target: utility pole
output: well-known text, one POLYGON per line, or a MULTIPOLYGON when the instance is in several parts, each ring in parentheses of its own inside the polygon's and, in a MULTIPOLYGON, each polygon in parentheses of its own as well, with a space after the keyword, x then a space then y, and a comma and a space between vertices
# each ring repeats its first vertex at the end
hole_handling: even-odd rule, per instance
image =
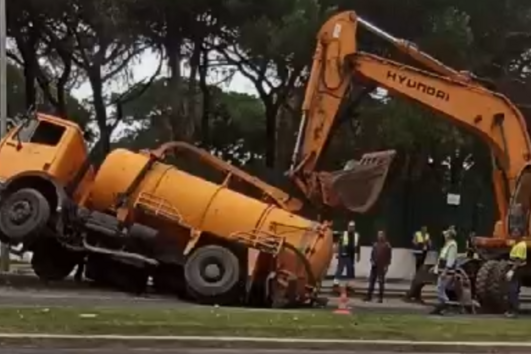
MULTIPOLYGON (((6 52, 7 40, 6 9, 6 0, 0 0, 0 134, 1 138, 5 137, 7 133, 7 56, 6 52)), ((7 273, 10 269, 10 258, 9 245, 2 243, 0 246, 0 270, 7 273)))

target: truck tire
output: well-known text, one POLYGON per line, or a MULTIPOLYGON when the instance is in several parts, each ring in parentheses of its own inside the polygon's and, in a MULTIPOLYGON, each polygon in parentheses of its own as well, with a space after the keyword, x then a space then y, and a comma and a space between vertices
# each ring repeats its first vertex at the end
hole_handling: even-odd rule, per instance
POLYGON ((184 273, 187 286, 192 296, 201 302, 205 302, 220 301, 232 292, 239 282, 241 272, 239 259, 231 250, 225 247, 217 245, 208 245, 199 248, 189 257, 185 265, 184 273))
POLYGON ((21 243, 28 240, 32 236, 37 234, 43 229, 50 219, 51 213, 50 205, 44 196, 37 190, 30 188, 25 188, 14 192, 1 202, 0 207, 0 233, 6 236, 9 242, 15 244, 21 243))
POLYGON ((33 255, 31 259, 31 263, 33 271, 41 280, 48 281, 61 281, 71 274, 81 257, 66 249, 54 239, 48 238, 50 239, 41 239, 33 250, 33 255))

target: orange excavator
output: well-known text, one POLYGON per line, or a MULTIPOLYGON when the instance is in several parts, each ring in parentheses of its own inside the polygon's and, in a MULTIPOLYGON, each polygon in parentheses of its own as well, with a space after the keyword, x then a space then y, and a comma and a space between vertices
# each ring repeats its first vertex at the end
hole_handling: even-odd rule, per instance
MULTIPOLYGON (((470 73, 454 70, 422 51, 414 43, 394 37, 361 18, 353 10, 334 15, 324 24, 318 33, 316 49, 303 109, 304 113, 294 154, 291 175, 296 176, 301 166, 311 166, 321 151, 319 142, 327 138, 346 98, 361 87, 367 87, 369 92, 374 87, 384 88, 393 95, 407 98, 440 113, 442 117, 476 135, 490 147, 495 162, 493 170, 494 191, 500 218, 493 229, 493 237, 475 237, 471 242, 480 259, 465 259, 462 265, 475 285, 475 292, 482 306, 492 311, 499 311, 503 304, 502 285, 504 281, 503 275, 510 248, 514 242, 510 236, 512 218, 508 215, 513 210, 522 209, 528 217, 531 204, 531 144, 523 115, 508 98, 487 88, 484 82, 470 73), (360 26, 386 40, 419 63, 422 69, 360 51, 357 44, 357 33, 360 26), (314 140, 315 145, 303 143, 314 140)), ((531 285, 531 273, 524 277, 523 285, 531 285)), ((529 235, 529 223, 525 234, 529 235)))

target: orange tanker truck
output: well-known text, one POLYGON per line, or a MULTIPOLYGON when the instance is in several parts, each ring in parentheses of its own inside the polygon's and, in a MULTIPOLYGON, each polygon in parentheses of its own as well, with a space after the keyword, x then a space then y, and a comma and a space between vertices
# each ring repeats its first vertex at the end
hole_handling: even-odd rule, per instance
POLYGON ((315 222, 289 212, 269 201, 282 192, 272 187, 268 188, 269 195, 253 198, 237 191, 243 185, 260 186, 262 182, 203 151, 182 143, 169 143, 156 150, 137 153, 122 149, 111 151, 96 172, 89 162, 88 151, 81 131, 76 124, 51 116, 38 114, 12 130, 0 143, 0 160, 9 162, 0 164, 0 240, 13 245, 22 244, 25 250, 33 252, 32 265, 35 272, 41 279, 58 280, 68 276, 82 259, 86 259, 86 276, 96 281, 122 285, 137 289, 145 286, 150 276, 156 288, 190 296, 197 301, 213 303, 237 302, 282 306, 313 302, 332 257, 332 233, 327 224, 315 222), (178 155, 182 152, 193 152, 204 161, 215 162, 223 177, 217 184, 189 173, 164 161, 170 155, 178 155))

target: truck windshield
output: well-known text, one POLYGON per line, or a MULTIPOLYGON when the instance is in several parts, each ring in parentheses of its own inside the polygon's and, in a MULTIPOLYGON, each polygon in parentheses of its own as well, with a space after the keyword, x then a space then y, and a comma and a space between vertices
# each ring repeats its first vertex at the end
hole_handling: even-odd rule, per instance
POLYGON ((21 143, 29 143, 45 145, 50 146, 55 146, 59 144, 66 130, 66 128, 62 126, 58 125, 45 121, 33 120, 22 126, 17 134, 18 134, 18 138, 21 143))

